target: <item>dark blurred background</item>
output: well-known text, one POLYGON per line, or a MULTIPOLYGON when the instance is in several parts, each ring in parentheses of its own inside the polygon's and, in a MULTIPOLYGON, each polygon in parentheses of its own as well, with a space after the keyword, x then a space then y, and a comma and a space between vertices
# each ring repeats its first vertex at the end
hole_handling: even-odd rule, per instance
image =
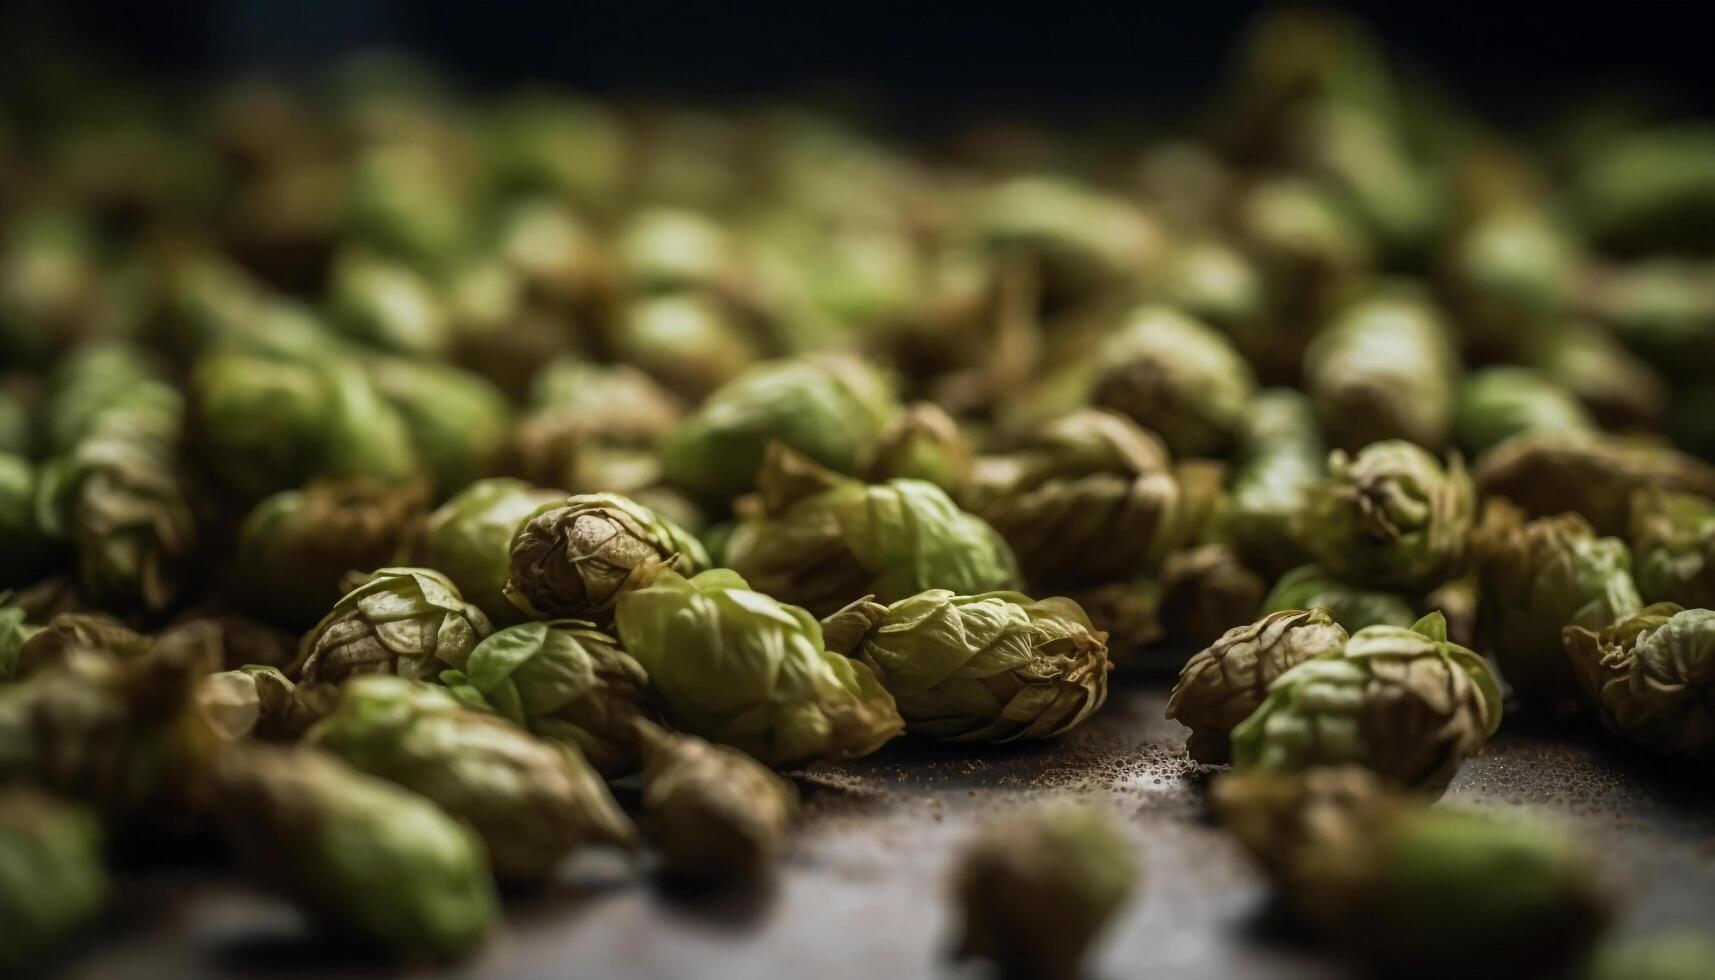
MULTIPOLYGON (((598 93, 703 98, 760 98, 845 86, 922 122, 947 112, 1096 115, 1178 107, 1210 90, 1224 55, 1260 4, 1190 0, 1165 4, 916 2, 819 3, 785 0, 691 3, 650 0, 488 0, 180 0, 156 5, 110 0, 14 1, 6 7, 76 34, 153 72, 205 75, 255 67, 308 68, 344 51, 376 45, 403 47, 429 56, 479 85, 550 79, 598 93)), ((1376 29, 1396 56, 1427 68, 1494 113, 1534 111, 1542 105, 1610 93, 1618 83, 1686 112, 1715 110, 1715 4, 1649 2, 1624 4, 1450 3, 1345 3, 1376 29)))

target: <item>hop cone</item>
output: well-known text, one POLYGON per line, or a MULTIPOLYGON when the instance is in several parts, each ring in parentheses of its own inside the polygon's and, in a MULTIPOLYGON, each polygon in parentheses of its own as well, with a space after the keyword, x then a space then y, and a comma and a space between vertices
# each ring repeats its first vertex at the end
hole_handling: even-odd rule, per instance
POLYGON ((378 570, 341 598, 319 624, 304 637, 297 663, 287 673, 300 682, 341 682, 354 674, 391 673, 412 679, 431 679, 446 667, 461 668, 475 645, 492 630, 483 612, 463 601, 457 589, 440 573, 420 568, 385 568, 378 570))
POLYGON ((1072 600, 1060 598, 1035 601, 1019 593, 999 592, 960 597, 939 588, 890 604, 880 622, 866 635, 853 656, 871 670, 893 697, 911 733, 953 742, 1004 742, 1022 738, 1049 738, 1069 730, 1100 707, 1106 699, 1108 662, 1104 637, 1072 600))
POLYGON ((1365 766, 1392 783, 1438 792, 1447 785, 1464 759, 1476 753, 1499 726, 1501 714, 1500 690, 1486 662, 1472 651, 1447 642, 1440 616, 1432 615, 1412 629, 1376 625, 1353 633, 1340 657, 1311 660, 1289 670, 1272 683, 1263 704, 1232 732, 1233 760, 1238 767, 1268 771, 1295 771, 1318 765, 1353 763, 1365 766))

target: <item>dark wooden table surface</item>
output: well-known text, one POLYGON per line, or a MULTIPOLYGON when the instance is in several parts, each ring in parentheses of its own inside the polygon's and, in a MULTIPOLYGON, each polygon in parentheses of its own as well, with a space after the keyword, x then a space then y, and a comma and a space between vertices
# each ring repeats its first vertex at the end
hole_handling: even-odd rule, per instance
MULTIPOLYGON (((1089 964, 1092 978, 1317 978, 1343 975, 1330 959, 1263 926, 1266 890, 1235 847, 1203 814, 1205 773, 1187 763, 1180 748, 1184 730, 1161 717, 1166 695, 1159 687, 1122 682, 1101 714, 1053 745, 992 748, 946 747, 901 741, 867 760, 805 774, 806 812, 801 831, 770 886, 703 894, 673 892, 614 854, 585 854, 545 893, 509 898, 506 924, 481 957, 452 970, 389 967, 316 937, 287 905, 236 886, 217 869, 128 873, 112 918, 51 972, 75 980, 144 977, 366 978, 397 975, 455 977, 748 980, 778 976, 808 980, 903 980, 982 976, 982 970, 948 964, 944 955, 953 923, 944 888, 949 859, 985 815, 1044 798, 1071 796, 1107 802, 1126 818, 1145 860, 1145 878, 1089 964)), ((1630 896, 1615 931, 1643 934, 1673 927, 1715 928, 1715 775, 1638 756, 1598 734, 1551 738, 1505 730, 1480 757, 1468 763, 1447 795, 1447 804, 1479 807, 1528 803, 1569 822, 1620 871, 1630 896)))

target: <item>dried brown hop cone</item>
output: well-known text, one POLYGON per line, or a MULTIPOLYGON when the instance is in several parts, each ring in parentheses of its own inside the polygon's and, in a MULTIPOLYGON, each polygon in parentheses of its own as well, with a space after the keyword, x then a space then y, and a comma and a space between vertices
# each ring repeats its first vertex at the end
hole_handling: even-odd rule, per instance
POLYGON ((956 868, 953 888, 963 914, 962 934, 954 955, 994 960, 1006 976, 1076 980, 1089 948, 1137 884, 1141 869, 1133 846, 1106 813, 1089 806, 1063 806, 1009 816, 986 829, 969 845, 956 868))
POLYGON ((442 574, 426 569, 402 567, 379 569, 349 591, 303 640, 299 657, 287 674, 298 681, 338 683, 358 673, 392 673, 412 679, 433 678, 446 668, 462 668, 471 650, 492 630, 482 611, 463 601, 456 588, 442 574))
POLYGON ((1609 729, 1656 751, 1702 758, 1715 757, 1715 610, 1683 609, 1671 603, 1659 603, 1599 631, 1571 625, 1564 634, 1575 677, 1609 729))
POLYGON ((509 601, 532 617, 580 618, 603 624, 611 621, 616 600, 627 591, 648 586, 661 571, 670 570, 688 576, 707 568, 710 562, 700 542, 681 528, 632 500, 615 494, 582 494, 540 507, 521 524, 512 542, 510 574, 505 589, 509 601))
POLYGON ((491 712, 469 709, 444 688, 396 677, 368 676, 347 681, 332 712, 306 735, 306 744, 329 751, 357 769, 388 780, 421 794, 476 830, 483 840, 496 875, 532 881, 546 876, 575 848, 590 841, 632 846, 636 831, 614 802, 605 784, 572 746, 537 738, 491 712))
POLYGON ((660 850, 663 861, 670 872, 694 876, 743 876, 764 872, 782 845, 798 806, 795 788, 744 753, 639 721, 637 725, 645 756, 641 826, 648 840, 660 850))
POLYGON ((1398 794, 1358 767, 1342 767, 1292 774, 1234 773, 1217 780, 1212 795, 1217 814, 1268 873, 1303 923, 1381 975, 1421 977, 1553 975, 1580 957, 1612 915, 1613 902, 1591 855, 1569 832, 1534 818, 1502 819, 1426 806, 1422 799, 1398 794))
POLYGON ((1276 611, 1251 624, 1232 628, 1186 663, 1170 696, 1165 714, 1192 729, 1186 745, 1192 759, 1207 764, 1224 764, 1230 757, 1229 735, 1262 704, 1274 680, 1304 661, 1340 655, 1349 634, 1324 609, 1276 611))

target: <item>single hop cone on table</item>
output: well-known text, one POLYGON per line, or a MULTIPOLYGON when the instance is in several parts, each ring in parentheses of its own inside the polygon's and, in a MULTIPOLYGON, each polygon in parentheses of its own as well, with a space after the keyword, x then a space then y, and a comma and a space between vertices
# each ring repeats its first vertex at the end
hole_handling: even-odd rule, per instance
POLYGON ((1092 806, 1061 805, 1008 815, 978 832, 956 864, 953 876, 954 895, 963 915, 955 957, 988 959, 998 965, 1003 975, 1068 980, 1078 977, 1089 949, 1135 889, 1142 870, 1134 848, 1110 817, 1092 806))
POLYGON ((217 809, 225 835, 243 867, 296 902, 325 927, 403 959, 451 960, 466 957, 481 946, 499 914, 498 902, 481 838, 472 830, 423 797, 375 776, 361 773, 328 754, 312 749, 239 744, 222 754, 216 767, 217 809))
POLYGON ((752 876, 764 873, 780 849, 798 808, 795 788, 745 753, 690 736, 667 732, 647 722, 638 721, 638 735, 644 754, 642 828, 649 841, 660 850, 663 862, 672 873, 690 876, 752 876))
POLYGON ((96 917, 109 897, 110 885, 102 853, 104 835, 95 814, 32 789, 16 786, 0 792, 0 913, 0 966, 15 968, 28 963, 96 917))
POLYGON ((1378 975, 1420 977, 1553 975, 1578 961, 1613 915, 1615 905, 1606 877, 1593 856, 1570 831, 1525 814, 1492 816, 1428 806, 1426 800, 1393 790, 1360 767, 1346 766, 1290 774, 1245 772, 1225 775, 1214 784, 1212 798, 1217 815, 1265 870, 1300 922, 1378 975))

